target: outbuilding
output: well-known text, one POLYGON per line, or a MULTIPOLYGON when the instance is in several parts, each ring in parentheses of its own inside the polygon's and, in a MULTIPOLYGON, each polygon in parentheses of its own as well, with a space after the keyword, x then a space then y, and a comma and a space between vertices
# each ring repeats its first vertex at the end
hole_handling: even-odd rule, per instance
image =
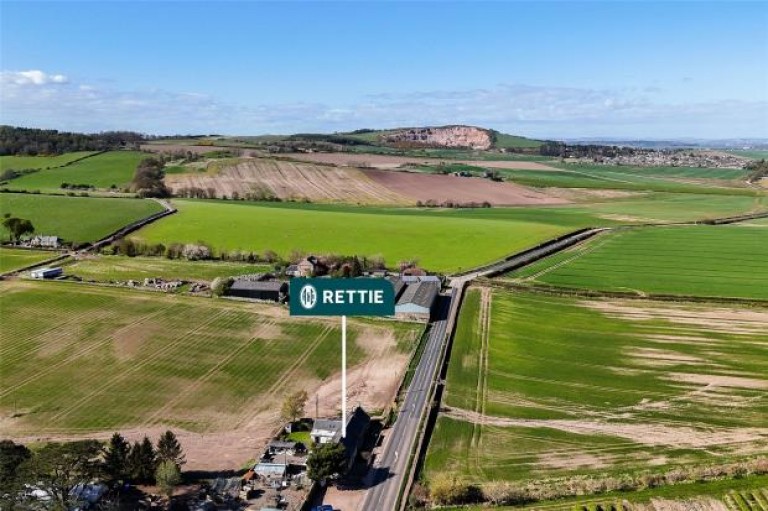
POLYGON ((396 317, 405 318, 412 318, 422 320, 429 320, 439 292, 439 283, 435 282, 428 281, 409 284, 402 293, 395 306, 395 313, 396 317))
POLYGON ((58 277, 62 275, 63 271, 61 267, 54 267, 52 268, 46 267, 35 269, 30 271, 30 277, 37 279, 49 279, 58 277))
POLYGON ((230 296, 260 300, 266 300, 278 302, 285 300, 288 292, 288 285, 286 282, 276 281, 238 280, 233 282, 227 294, 230 296))

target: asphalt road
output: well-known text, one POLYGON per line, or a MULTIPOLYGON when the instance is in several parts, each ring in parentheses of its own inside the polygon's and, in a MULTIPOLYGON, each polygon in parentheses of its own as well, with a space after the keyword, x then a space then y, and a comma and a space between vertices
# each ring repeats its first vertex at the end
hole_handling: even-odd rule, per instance
POLYGON ((420 361, 402 404, 394 425, 389 429, 384 441, 384 448, 371 469, 369 487, 362 509, 366 511, 394 511, 400 490, 403 486, 409 466, 409 457, 418 436, 418 428, 422 418, 429 408, 431 388, 435 380, 446 336, 447 318, 455 291, 451 289, 451 295, 442 298, 420 361))

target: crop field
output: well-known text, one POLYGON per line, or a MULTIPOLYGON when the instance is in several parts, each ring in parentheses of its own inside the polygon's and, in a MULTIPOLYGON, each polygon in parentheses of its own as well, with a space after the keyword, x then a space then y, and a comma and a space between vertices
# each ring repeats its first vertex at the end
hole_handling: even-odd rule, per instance
POLYGON ((56 257, 59 253, 47 251, 19 249, 5 248, 0 248, 0 273, 4 273, 13 270, 24 267, 56 257))
POLYGON ((84 151, 80 152, 73 152, 55 156, 0 156, 0 171, 11 170, 44 169, 58 167, 86 157, 95 153, 84 151))
POLYGON ((680 193, 754 195, 760 193, 747 187, 743 181, 747 171, 740 169, 708 168, 659 167, 642 168, 638 167, 620 167, 596 165, 554 164, 559 169, 547 172, 505 169, 499 171, 504 178, 524 185, 542 187, 586 188, 680 193))
POLYGON ((193 242, 203 240, 217 249, 245 249, 260 252, 270 249, 285 257, 294 249, 316 254, 333 253, 366 256, 382 255, 390 266, 396 266, 398 261, 418 259, 421 265, 435 271, 453 271, 459 268, 491 261, 506 254, 532 245, 567 231, 567 226, 534 221, 502 222, 491 219, 467 218, 447 212, 402 209, 304 206, 300 205, 274 205, 176 200, 180 212, 137 232, 135 236, 149 242, 193 242))
POLYGON ((504 480, 520 482, 585 474, 623 474, 703 463, 715 463, 768 452, 768 403, 765 399, 768 380, 768 308, 743 309, 709 304, 688 305, 642 300, 586 300, 482 289, 470 289, 460 316, 449 365, 443 412, 438 420, 426 459, 425 476, 448 470, 476 483, 504 480))
POLYGON ((25 175, 9 182, 7 187, 13 190, 60 190, 62 183, 91 185, 102 190, 113 186, 122 187, 129 183, 139 162, 148 155, 137 151, 114 151, 96 155, 71 164, 64 167, 47 169, 25 175))
MULTIPOLYGON (((137 199, 103 198, 88 198, 46 195, 5 193, 0 196, 0 214, 10 213, 15 216, 31 220, 37 234, 56 235, 68 242, 80 243, 97 240, 126 225, 161 211, 162 207, 156 201, 137 199)), ((9 234, 0 226, 0 237, 7 239, 9 234)))
POLYGON ((628 291, 643 294, 662 294, 729 297, 768 300, 768 225, 754 224, 749 226, 732 225, 724 226, 689 226, 619 230, 602 234, 589 242, 540 261, 522 269, 508 274, 507 278, 550 285, 613 291, 628 291))
POLYGON ((80 277, 87 281, 91 280, 100 282, 138 280, 146 278, 161 277, 167 280, 174 279, 193 281, 211 281, 217 277, 225 277, 271 271, 272 266, 268 265, 215 261, 200 261, 170 260, 160 257, 94 256, 87 256, 65 266, 66 274, 80 277))
POLYGON ((728 152, 738 156, 742 156, 748 158, 759 160, 760 159, 768 159, 768 150, 760 150, 754 149, 756 150, 740 150, 728 151, 728 152))
MULTIPOLYGON (((762 475, 692 484, 685 484, 654 488, 629 493, 625 492, 614 492, 592 497, 575 497, 518 506, 501 506, 493 508, 500 510, 513 510, 580 511, 765 511, 768 507, 768 476, 762 475)), ((488 507, 469 507, 461 508, 470 511, 488 510, 488 507)))
MULTIPOLYGON (((171 426, 200 433, 241 430, 240 446, 258 429, 268 435, 277 424, 277 412, 285 395, 300 388, 320 395, 322 407, 339 408, 338 400, 323 401, 322 389, 329 385, 336 390, 340 328, 338 320, 291 319, 283 306, 177 296, 77 284, 16 281, 0 285, 0 302, 4 325, 0 335, 0 371, 3 375, 0 406, 4 418, 0 425, 2 437, 25 435, 59 435, 171 426), (243 427, 252 430, 243 436, 243 427)), ((350 321, 349 328, 350 400, 363 403, 370 409, 383 408, 395 388, 423 326, 409 323, 350 321)), ((210 441, 221 443, 221 438, 211 437, 210 441)))

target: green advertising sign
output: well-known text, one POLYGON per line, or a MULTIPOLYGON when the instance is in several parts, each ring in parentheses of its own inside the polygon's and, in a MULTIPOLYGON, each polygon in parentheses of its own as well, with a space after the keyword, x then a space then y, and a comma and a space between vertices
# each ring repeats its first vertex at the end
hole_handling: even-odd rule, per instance
POLYGON ((293 279, 290 283, 290 315, 295 316, 383 316, 394 315, 394 289, 390 281, 383 279, 339 279, 311 278, 309 279, 293 279))

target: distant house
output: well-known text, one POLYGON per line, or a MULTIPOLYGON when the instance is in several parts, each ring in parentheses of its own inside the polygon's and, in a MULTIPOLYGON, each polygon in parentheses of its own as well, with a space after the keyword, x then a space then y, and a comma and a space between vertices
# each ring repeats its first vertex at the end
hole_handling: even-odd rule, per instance
POLYGON ((292 277, 307 277, 318 276, 326 274, 328 270, 327 266, 315 256, 310 255, 296 264, 291 265, 286 268, 285 275, 292 277))
POLYGON ((284 301, 288 292, 288 286, 287 282, 277 281, 267 281, 245 280, 238 279, 233 282, 227 293, 230 296, 260 300, 265 300, 279 302, 284 301))
POLYGON ((50 268, 46 267, 42 268, 34 269, 30 271, 30 277, 37 279, 46 279, 55 278, 63 274, 62 268, 58 267, 50 268))
POLYGON ((409 284, 400 296, 395 305, 395 313, 396 317, 429 320, 430 316, 438 295, 440 286, 439 283, 431 281, 423 281, 409 284))
POLYGON ((59 248, 61 245, 61 241, 59 237, 55 236, 36 235, 30 238, 28 243, 30 247, 51 248, 59 248))
POLYGON ((342 421, 337 419, 325 420, 327 419, 319 419, 315 421, 310 435, 314 443, 318 444, 333 443, 341 443, 344 445, 347 458, 347 468, 351 467, 370 424, 370 417, 361 407, 357 407, 348 418, 346 432, 346 437, 342 437, 342 421))

